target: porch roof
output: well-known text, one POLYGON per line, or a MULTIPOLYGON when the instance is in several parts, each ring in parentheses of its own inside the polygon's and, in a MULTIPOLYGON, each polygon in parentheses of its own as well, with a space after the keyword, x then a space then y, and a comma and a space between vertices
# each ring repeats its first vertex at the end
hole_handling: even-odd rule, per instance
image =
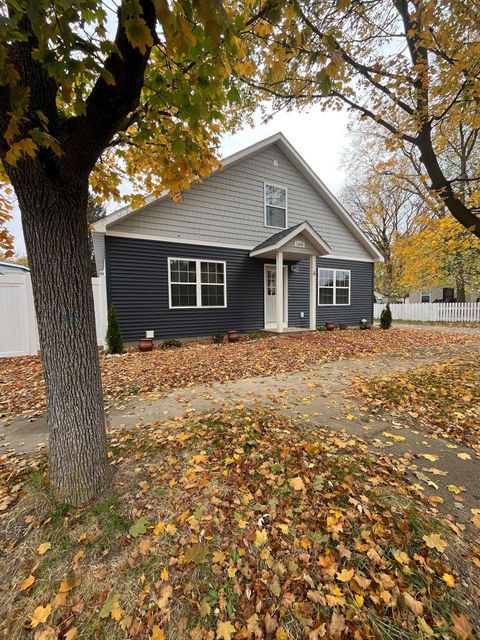
POLYGON ((312 226, 309 222, 305 221, 276 233, 271 236, 250 251, 250 257, 268 258, 274 256, 277 251, 284 250, 285 259, 298 260, 306 259, 310 255, 327 255, 333 251, 328 244, 312 226), (295 245, 295 239, 300 236, 307 241, 303 246, 299 244, 295 245))

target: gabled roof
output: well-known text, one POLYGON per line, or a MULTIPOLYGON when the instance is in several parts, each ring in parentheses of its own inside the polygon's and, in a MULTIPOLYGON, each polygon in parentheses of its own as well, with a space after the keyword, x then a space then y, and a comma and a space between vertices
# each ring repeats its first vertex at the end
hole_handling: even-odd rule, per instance
POLYGON ((274 234, 258 245, 249 253, 250 257, 260 256, 269 252, 279 250, 286 244, 297 236, 301 234, 307 238, 317 252, 317 255, 325 255, 333 251, 328 244, 316 231, 308 221, 303 222, 293 226, 274 234))
MULTIPOLYGON (((222 167, 227 168, 273 145, 277 145, 286 156, 317 192, 322 197, 350 231, 361 243, 376 261, 382 261, 383 257, 373 244, 341 204, 310 167, 281 132, 279 132, 225 158, 222 162, 222 167)), ((169 195, 165 192, 157 198, 148 195, 146 204, 137 209, 127 206, 112 213, 93 224, 93 231, 103 233, 120 221, 134 213, 140 211, 154 202, 165 198, 169 195)), ((215 172, 221 169, 219 168, 213 171, 215 172)))

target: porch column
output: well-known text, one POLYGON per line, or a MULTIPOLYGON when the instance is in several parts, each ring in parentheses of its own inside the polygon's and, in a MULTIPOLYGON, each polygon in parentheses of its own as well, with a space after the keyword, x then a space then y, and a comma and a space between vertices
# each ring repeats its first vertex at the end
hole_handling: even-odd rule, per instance
POLYGON ((309 300, 310 304, 309 309, 309 326, 310 330, 316 330, 316 321, 317 299, 316 277, 317 273, 316 256, 311 254, 309 261, 310 272, 309 277, 309 284, 310 296, 309 300))
POLYGON ((276 298, 277 332, 282 334, 284 326, 283 312, 284 308, 283 283, 283 252, 279 250, 276 254, 276 298))

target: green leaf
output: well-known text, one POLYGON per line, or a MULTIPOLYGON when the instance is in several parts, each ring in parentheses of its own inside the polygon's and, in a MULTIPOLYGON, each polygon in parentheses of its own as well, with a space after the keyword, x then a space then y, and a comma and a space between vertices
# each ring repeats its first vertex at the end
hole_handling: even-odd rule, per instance
POLYGON ((272 583, 270 589, 271 587, 271 591, 275 597, 280 597, 281 591, 279 583, 277 581, 273 583, 272 583))
POLYGON ((129 532, 131 536, 135 538, 146 533, 146 529, 147 521, 143 516, 142 518, 140 518, 130 527, 129 532))
POLYGON ((134 48, 138 48, 143 55, 147 49, 153 47, 153 40, 152 35, 145 21, 141 18, 130 18, 126 23, 125 30, 129 41, 134 48))
POLYGON ((118 595, 113 592, 107 599, 104 603, 99 613, 99 617, 103 619, 109 617, 111 613, 114 608, 118 607, 118 595))
POLYGON ((187 548, 185 552, 185 562, 193 562, 198 565, 207 561, 208 547, 204 545, 197 543, 187 548))

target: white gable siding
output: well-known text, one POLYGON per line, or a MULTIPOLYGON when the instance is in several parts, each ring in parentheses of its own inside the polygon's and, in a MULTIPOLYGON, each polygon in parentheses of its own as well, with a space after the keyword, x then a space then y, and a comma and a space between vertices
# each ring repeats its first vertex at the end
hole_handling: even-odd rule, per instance
POLYGON ((216 172, 202 184, 193 186, 190 190, 183 192, 183 203, 175 204, 169 199, 154 202, 138 213, 134 213, 111 227, 111 231, 172 238, 179 238, 197 241, 246 246, 252 248, 277 231, 264 225, 264 182, 287 187, 288 227, 307 220, 332 248, 333 254, 344 257, 371 260, 371 256, 360 242, 329 207, 323 199, 275 144, 266 149, 221 171, 216 172))

